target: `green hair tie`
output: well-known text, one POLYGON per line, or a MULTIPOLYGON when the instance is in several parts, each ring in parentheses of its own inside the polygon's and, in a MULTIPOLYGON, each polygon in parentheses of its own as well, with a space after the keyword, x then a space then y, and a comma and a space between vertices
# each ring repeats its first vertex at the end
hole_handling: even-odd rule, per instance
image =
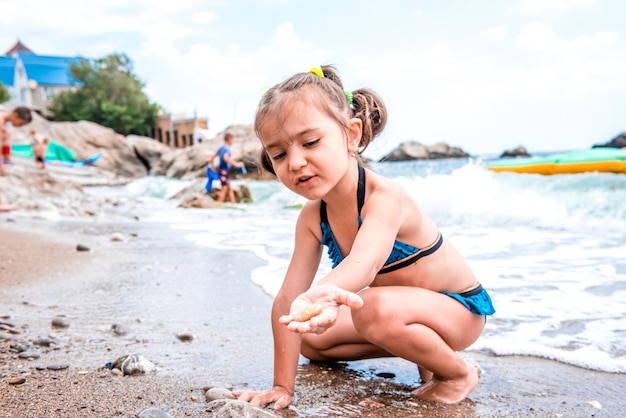
POLYGON ((344 89, 344 93, 350 105, 354 104, 353 103, 353 96, 352 92, 345 90, 344 89))

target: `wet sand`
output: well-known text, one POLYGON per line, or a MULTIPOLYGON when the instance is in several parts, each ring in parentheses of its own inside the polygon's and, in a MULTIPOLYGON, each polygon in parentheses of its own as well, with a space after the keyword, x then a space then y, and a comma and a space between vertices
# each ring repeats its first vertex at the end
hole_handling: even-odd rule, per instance
MULTIPOLYGON (((174 417, 208 416, 204 390, 211 387, 266 389, 272 384, 272 344, 269 317, 271 298, 250 281, 250 272, 262 262, 246 252, 220 252, 200 247, 184 239, 183 233, 158 223, 128 222, 108 222, 88 220, 55 221, 15 218, 9 213, 0 215, 0 325, 0 402, 0 417, 62 416, 67 417, 133 417, 146 408, 159 408, 174 417), (140 353, 158 366, 157 373, 123 377, 103 367, 106 363, 129 353, 140 353), (39 354, 38 358, 22 359, 13 347, 19 343, 29 346, 25 352, 39 354), (112 324, 123 325, 129 332, 122 336, 113 335, 112 324), (50 321, 61 317, 70 327, 53 328, 50 321), (192 333, 193 341, 185 343, 175 336, 183 332, 192 333), (48 347, 33 343, 46 338, 55 342, 48 347), (111 241, 113 233, 121 233, 124 241, 111 241), (88 246, 92 251, 77 252, 77 244, 88 246)), ((303 360, 297 383, 297 397, 291 408, 277 413, 281 417, 331 416, 408 417, 618 417, 626 415, 626 375, 595 372, 543 359, 513 356, 496 357, 489 353, 465 352, 460 355, 481 367, 482 373, 476 390, 460 405, 446 406, 411 398, 408 393, 419 384, 416 367, 401 360, 390 359, 333 364, 311 364, 303 360)))

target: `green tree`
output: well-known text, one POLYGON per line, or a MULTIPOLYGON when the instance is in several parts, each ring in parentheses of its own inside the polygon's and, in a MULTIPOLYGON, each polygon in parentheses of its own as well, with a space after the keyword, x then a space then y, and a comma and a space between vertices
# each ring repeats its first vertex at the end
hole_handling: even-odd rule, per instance
POLYGON ((112 54, 103 58, 92 61, 83 60, 80 64, 73 64, 70 70, 73 76, 82 85, 75 90, 63 92, 56 96, 48 108, 55 121, 69 121, 88 120, 110 128, 122 134, 150 135, 152 129, 156 122, 159 105, 151 103, 143 91, 144 84, 133 74, 131 60, 124 54, 112 54))
POLYGON ((10 98, 10 94, 6 89, 1 81, 0 82, 0 103, 2 103, 7 102, 10 98))

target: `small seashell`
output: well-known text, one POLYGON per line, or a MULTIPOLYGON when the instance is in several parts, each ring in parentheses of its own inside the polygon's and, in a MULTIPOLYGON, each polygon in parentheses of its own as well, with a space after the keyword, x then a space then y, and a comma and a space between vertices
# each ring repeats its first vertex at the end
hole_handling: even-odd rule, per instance
POLYGON ((292 315, 293 320, 297 322, 305 322, 316 316, 321 314, 323 311, 323 306, 320 304, 311 304, 307 306, 302 310, 292 315))
POLYGON ((120 357, 112 363, 107 363, 106 367, 110 369, 117 369, 121 371, 123 375, 129 375, 144 374, 150 372, 156 371, 156 366, 140 354, 134 354, 120 357))

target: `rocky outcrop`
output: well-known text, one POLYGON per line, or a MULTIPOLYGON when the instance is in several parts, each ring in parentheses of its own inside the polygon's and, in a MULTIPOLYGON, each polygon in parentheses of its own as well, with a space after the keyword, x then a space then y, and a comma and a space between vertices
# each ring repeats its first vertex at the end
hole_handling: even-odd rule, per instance
POLYGON ((21 161, 14 164, 5 176, 0 176, 0 199, 7 204, 16 205, 18 210, 39 212, 54 216, 58 215, 67 216, 90 217, 103 212, 118 204, 117 199, 105 198, 101 199, 85 193, 83 187, 94 183, 103 185, 116 184, 108 172, 102 171, 94 167, 81 167, 78 174, 74 168, 50 166, 43 170, 38 170, 32 162, 22 163, 21 161))
POLYGON ((600 148, 604 147, 617 148, 626 148, 626 132, 625 132, 621 134, 612 139, 608 142, 604 144, 596 144, 591 147, 593 148, 600 148))
POLYGON ((408 141, 403 143, 402 143, 390 153, 380 159, 380 162, 389 161, 426 160, 438 159, 461 158, 468 158, 470 155, 458 147, 452 147, 444 143, 439 143, 429 146, 427 146, 415 141, 408 141))
POLYGON ((153 174, 173 178, 187 179, 202 176, 206 169, 208 161, 217 149, 203 144, 181 149, 176 149, 169 153, 163 155, 153 168, 153 174))
MULTIPOLYGON (((91 166, 71 167, 51 162, 42 170, 37 169, 32 159, 14 157, 14 163, 4 176, 0 176, 0 201, 23 210, 44 211, 70 216, 94 216, 109 207, 117 207, 116 199, 102 198, 85 193, 83 186, 112 186, 125 184, 136 178, 149 174, 188 179, 198 178, 192 187, 184 194, 176 197, 181 200, 181 207, 213 208, 219 189, 215 189, 209 194, 204 190, 207 163, 223 143, 224 132, 206 143, 182 149, 173 149, 150 138, 132 135, 125 137, 116 133, 112 130, 91 122, 50 122, 35 114, 33 122, 21 128, 9 127, 13 144, 30 144, 30 129, 34 128, 42 135, 71 149, 79 161, 99 153, 103 155, 91 166)), ((226 128, 237 136, 233 147, 233 158, 245 161, 248 169, 254 172, 261 147, 251 125, 226 128)), ((250 191, 243 184, 235 190, 236 201, 251 201, 250 191)))
POLYGON ((518 146, 518 147, 511 149, 506 150, 501 154, 499 158, 512 157, 529 157, 531 156, 528 152, 525 147, 521 146, 518 146))

